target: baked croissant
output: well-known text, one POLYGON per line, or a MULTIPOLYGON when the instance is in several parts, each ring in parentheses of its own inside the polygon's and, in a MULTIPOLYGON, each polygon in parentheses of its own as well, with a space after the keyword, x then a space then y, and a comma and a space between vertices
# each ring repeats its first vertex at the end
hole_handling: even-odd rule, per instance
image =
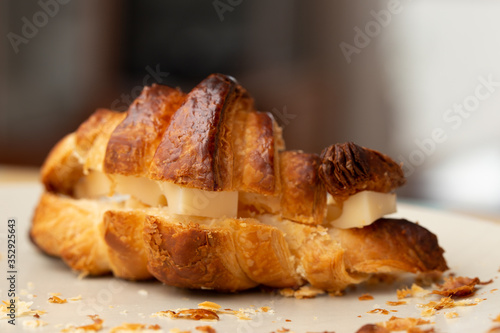
POLYGON ((45 253, 62 258, 74 270, 93 275, 112 273, 118 277, 133 280, 155 278, 169 285, 186 288, 237 291, 261 285, 280 288, 297 288, 306 284, 328 291, 338 291, 365 280, 375 273, 445 271, 447 265, 435 235, 419 225, 405 220, 382 218, 384 214, 394 211, 395 199, 394 190, 405 182, 401 167, 386 155, 351 143, 331 145, 320 155, 285 150, 281 129, 269 113, 255 111, 252 98, 232 77, 213 73, 186 95, 178 89, 157 85, 145 88, 125 113, 99 109, 73 133, 66 136, 52 149, 41 170, 41 177, 45 188, 35 212, 30 233, 32 241, 45 253))

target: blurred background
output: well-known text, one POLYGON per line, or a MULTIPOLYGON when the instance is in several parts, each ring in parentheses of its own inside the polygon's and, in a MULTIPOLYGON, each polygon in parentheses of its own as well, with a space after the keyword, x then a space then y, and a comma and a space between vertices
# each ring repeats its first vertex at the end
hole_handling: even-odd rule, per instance
POLYGON ((379 150, 404 163, 408 182, 399 192, 401 197, 451 208, 485 214, 500 214, 500 19, 500 3, 486 0, 470 1, 423 0, 415 1, 355 1, 351 0, 321 1, 276 0, 272 1, 227 0, 189 1, 89 0, 85 1, 51 0, 27 1, 8 0, 0 2, 0 140, 0 173, 31 170, 40 166, 50 149, 63 135, 72 131, 98 107, 124 111, 145 85, 157 83, 180 87, 186 92, 212 72, 231 74, 251 92, 259 110, 272 112, 284 129, 287 148, 319 153, 332 143, 350 141, 379 150))

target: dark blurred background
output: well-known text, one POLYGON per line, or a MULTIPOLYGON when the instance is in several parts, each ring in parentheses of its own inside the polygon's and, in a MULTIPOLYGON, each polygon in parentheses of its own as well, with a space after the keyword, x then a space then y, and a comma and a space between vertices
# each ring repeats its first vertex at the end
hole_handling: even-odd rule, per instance
POLYGON ((400 192, 401 196, 471 210, 500 213, 500 78, 499 3, 487 1, 368 1, 336 0, 301 1, 295 0, 258 1, 240 0, 187 1, 91 0, 84 1, 54 0, 24 1, 9 0, 0 2, 0 33, 3 37, 0 46, 0 166, 39 166, 52 146, 64 135, 72 131, 98 107, 125 110, 145 84, 160 83, 189 90, 211 72, 231 74, 251 92, 259 110, 271 112, 283 127, 287 148, 319 153, 331 143, 350 141, 382 151, 405 165, 408 183, 400 192))

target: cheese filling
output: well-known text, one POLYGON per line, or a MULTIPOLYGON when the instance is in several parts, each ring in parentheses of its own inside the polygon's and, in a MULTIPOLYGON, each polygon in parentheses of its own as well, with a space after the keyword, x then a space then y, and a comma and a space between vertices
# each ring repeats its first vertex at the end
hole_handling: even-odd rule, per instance
POLYGON ((199 216, 215 218, 220 218, 225 217, 236 218, 238 210, 238 192, 228 191, 217 192, 215 191, 206 191, 193 188, 189 188, 166 182, 159 182, 142 177, 127 176, 119 175, 107 175, 98 171, 92 170, 84 177, 82 177, 76 186, 74 194, 76 198, 87 198, 94 199, 114 197, 117 200, 123 200, 124 195, 133 197, 143 203, 153 207, 160 207, 168 205, 170 212, 175 214, 199 216))
POLYGON ((329 224, 334 227, 344 229, 357 227, 358 228, 368 225, 387 214, 396 212, 396 194, 392 193, 383 193, 371 191, 362 191, 351 196, 343 202, 340 214, 337 207, 338 206, 332 205, 334 212, 329 211, 327 217, 333 218, 328 220, 329 224))
MULTIPOLYGON (((237 191, 208 191, 180 186, 169 182, 159 182, 142 177, 115 175, 107 175, 99 171, 89 171, 89 173, 78 182, 75 188, 75 197, 80 198, 89 198, 94 199, 112 197, 116 200, 123 200, 123 195, 131 196, 145 204, 154 207, 163 207, 168 205, 170 212, 174 214, 208 217, 213 218, 236 218, 238 214, 238 204, 239 196, 237 191)), ((332 196, 328 195, 326 221, 333 227, 344 229, 366 226, 385 215, 396 211, 396 195, 391 193, 382 193, 370 191, 362 191, 351 196, 342 203, 336 203, 332 196)), ((244 194, 241 199, 247 198, 244 194)))
POLYGON ((111 176, 115 183, 114 193, 123 194, 127 194, 148 205, 154 207, 167 205, 164 194, 161 190, 157 182, 143 177, 139 177, 118 175, 113 175, 111 176))
POLYGON ((108 196, 112 195, 112 183, 108 176, 101 172, 95 171, 89 171, 87 175, 83 177, 81 177, 75 186, 74 192, 74 196, 79 199, 82 198, 97 199, 101 197, 108 196))
POLYGON ((209 217, 217 218, 222 217, 236 217, 238 208, 238 192, 228 191, 214 192, 216 191, 208 191, 180 186, 172 183, 162 182, 160 186, 167 200, 170 211, 175 214, 189 215, 209 217))

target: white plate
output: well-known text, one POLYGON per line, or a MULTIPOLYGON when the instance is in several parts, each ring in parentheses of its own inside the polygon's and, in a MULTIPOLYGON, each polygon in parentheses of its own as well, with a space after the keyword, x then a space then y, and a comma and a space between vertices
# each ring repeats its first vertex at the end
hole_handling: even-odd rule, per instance
MULTIPOLYGON (((401 279, 392 284, 363 285, 349 290, 341 297, 320 296, 313 299, 296 299, 267 294, 257 290, 235 294, 222 294, 205 291, 189 291, 163 285, 157 282, 135 283, 109 277, 80 279, 58 259, 48 257, 38 252, 28 239, 27 233, 34 207, 41 191, 40 185, 21 184, 14 186, 0 186, 0 227, 1 251, 0 300, 7 300, 6 236, 8 219, 14 217, 18 222, 17 292, 28 293, 21 296, 21 300, 34 302, 32 308, 47 311, 40 319, 49 324, 35 330, 42 332, 60 332, 62 324, 82 325, 92 323, 87 316, 97 314, 104 320, 104 333, 114 326, 125 323, 159 324, 165 333, 174 328, 196 331, 195 326, 210 325, 219 332, 272 332, 284 327, 294 332, 314 332, 333 331, 337 333, 352 333, 365 324, 386 321, 393 315, 399 317, 420 317, 421 309, 417 305, 439 299, 437 295, 410 299, 408 305, 396 306, 387 306, 385 301, 397 301, 396 290, 412 284, 413 276, 401 279), (208 300, 218 303, 224 308, 234 309, 269 306, 275 311, 251 315, 252 320, 242 321, 231 315, 222 315, 219 322, 205 322, 149 317, 153 312, 183 308, 197 308, 197 304, 208 300), (82 295, 82 300, 63 304, 54 304, 46 302, 50 293, 60 292, 63 299, 82 295), (375 308, 397 310, 387 315, 366 313, 375 308), (361 302, 357 297, 367 292, 375 299, 361 302), (30 300, 30 294, 37 295, 30 300)), ((487 332, 491 327, 500 325, 491 320, 500 314, 500 224, 415 206, 400 205, 398 215, 420 223, 437 235, 441 246, 446 250, 445 256, 452 271, 459 276, 478 277, 483 281, 493 279, 493 283, 481 286, 475 296, 486 300, 474 306, 440 310, 431 319, 437 332, 487 332), (456 310, 460 317, 446 320, 444 313, 456 310)), ((0 332, 35 331, 23 327, 23 322, 35 319, 31 317, 18 317, 15 328, 5 319, 0 320, 0 332)))

